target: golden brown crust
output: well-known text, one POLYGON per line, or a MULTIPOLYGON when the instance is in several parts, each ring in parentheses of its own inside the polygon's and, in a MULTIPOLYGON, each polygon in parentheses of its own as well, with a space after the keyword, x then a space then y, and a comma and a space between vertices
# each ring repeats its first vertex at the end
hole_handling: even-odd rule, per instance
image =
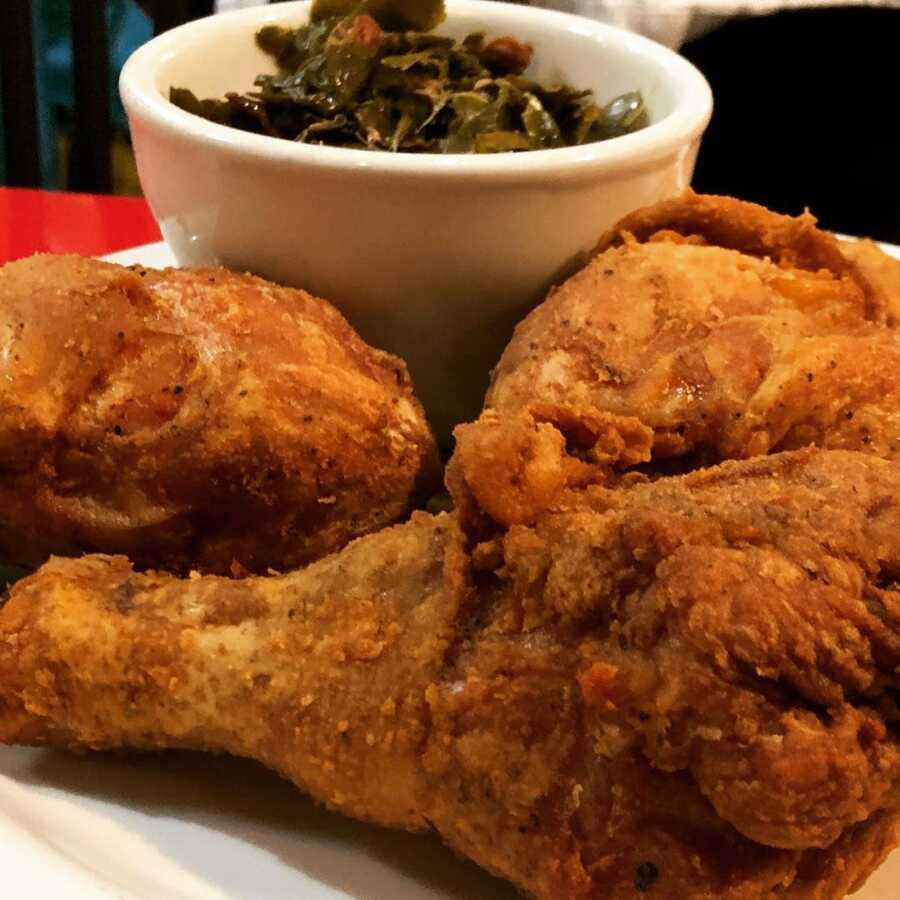
POLYGON ((227 572, 235 559, 249 570, 286 569, 315 559, 406 514, 434 483, 438 470, 435 446, 402 361, 367 346, 332 306, 307 294, 220 269, 135 271, 83 258, 39 256, 0 268, 0 554, 9 562, 37 564, 50 553, 75 553, 87 550, 128 553, 140 566, 227 572))
POLYGON ((842 253, 853 262, 862 277, 868 283, 869 289, 876 300, 878 307, 884 311, 886 324, 893 328, 900 326, 900 260, 888 255, 874 241, 864 240, 853 241, 845 240, 840 242, 842 253))
POLYGON ((78 747, 185 747, 220 750, 261 759, 330 806, 352 815, 414 830, 432 825, 451 846, 542 900, 632 900, 645 889, 662 898, 836 900, 863 880, 895 843, 900 777, 900 718, 895 701, 900 661, 900 474, 892 464, 858 453, 803 450, 612 491, 594 486, 568 511, 509 529, 490 554, 475 552, 469 572, 453 517, 426 518, 357 541, 343 552, 287 577, 234 580, 135 574, 123 558, 55 560, 15 588, 0 615, 0 740, 78 747))
POLYGON ((840 897, 895 844, 893 813, 882 821, 876 809, 896 809, 899 762, 893 698, 900 595, 886 587, 899 570, 894 543, 900 522, 895 501, 900 483, 892 465, 857 454, 806 453, 774 456, 620 490, 589 489, 569 512, 543 518, 536 528, 512 527, 488 567, 502 573, 504 596, 490 595, 490 624, 461 652, 451 684, 432 704, 438 729, 470 734, 489 708, 507 736, 503 769, 491 769, 491 751, 482 745, 440 753, 432 764, 442 789, 455 781, 460 799, 482 795, 507 798, 501 812, 485 802, 463 819, 447 809, 446 818, 430 817, 456 846, 496 872, 512 858, 518 870, 532 872, 538 896, 631 897, 640 862, 649 860, 666 877, 655 888, 663 897, 840 897), (525 770, 525 785, 544 785, 538 832, 531 840, 533 804, 519 781, 525 770), (579 733, 597 755, 594 769, 571 744, 579 733), (580 711, 568 692, 574 680, 586 705, 580 711), (794 883, 797 868, 828 873, 794 883), (880 822, 853 840, 849 836, 861 821, 880 822), (813 853, 811 847, 828 846, 844 834, 834 851, 813 853), (526 729, 522 724, 523 709, 535 710, 526 729), (520 747, 513 736, 526 730, 530 737, 520 747))
POLYGON ((16 585, 0 615, 0 741, 80 748, 184 748, 222 751, 263 761, 336 810, 396 827, 420 829, 425 825, 415 805, 417 754, 427 731, 424 690, 441 669, 463 594, 453 590, 455 535, 448 518, 416 515, 409 524, 382 531, 294 575, 236 580, 207 576, 182 580, 155 572, 136 573, 125 557, 93 556, 77 560, 53 558, 34 576, 16 585))
POLYGON ((455 431, 455 450, 446 473, 446 482, 468 531, 483 531, 491 521, 506 527, 537 522, 546 512, 577 502, 578 493, 591 486, 611 483, 611 470, 625 469, 650 460, 653 432, 639 420, 569 405, 536 403, 511 416, 488 409, 475 423, 459 426, 455 431))
POLYGON ((595 255, 625 242, 628 235, 641 242, 651 241, 658 232, 672 232, 685 238, 700 238, 707 244, 737 251, 750 256, 770 259, 781 265, 811 271, 827 270, 838 278, 855 274, 853 265, 846 257, 834 236, 816 227, 817 219, 807 211, 796 217, 778 214, 760 205, 725 196, 698 194, 689 190, 680 195, 633 212, 621 220, 597 242, 595 255))
POLYGON ((796 878, 789 888, 778 895, 792 900, 823 900, 853 894, 862 888, 867 878, 900 843, 900 815, 895 812, 884 812, 874 815, 870 821, 847 830, 840 840, 824 851, 808 851, 801 855, 796 878))
MULTIPOLYGON (((857 450, 888 458, 900 457, 900 333, 887 326, 893 264, 865 245, 856 254, 867 257, 866 270, 847 259, 841 265, 829 259, 842 248, 831 236, 814 228, 812 218, 790 219, 732 199, 688 195, 633 214, 600 245, 605 248, 584 269, 555 291, 519 325, 495 370, 486 403, 495 433, 498 415, 511 423, 541 404, 576 409, 579 416, 614 415, 653 430, 651 472, 670 472, 672 464, 693 467, 807 446, 857 450)), ((474 429, 488 430, 486 417, 481 425, 467 426, 467 443, 476 444, 474 429)), ((492 503, 484 489, 478 504, 487 511, 492 503)))
POLYGON ((900 263, 885 254, 871 241, 844 241, 818 228, 816 218, 807 211, 796 218, 776 213, 760 205, 725 196, 703 195, 689 190, 680 195, 634 212, 623 219, 600 239, 594 251, 595 255, 629 241, 682 240, 689 243, 717 246, 738 251, 745 255, 768 259, 783 267, 813 272, 828 271, 836 278, 849 278, 857 284, 865 296, 867 317, 873 320, 897 322, 900 297, 900 263))

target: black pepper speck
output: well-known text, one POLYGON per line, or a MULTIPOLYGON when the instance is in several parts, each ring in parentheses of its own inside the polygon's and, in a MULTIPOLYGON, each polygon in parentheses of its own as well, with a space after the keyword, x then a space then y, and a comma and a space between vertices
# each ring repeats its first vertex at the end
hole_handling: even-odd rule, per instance
POLYGON ((650 890, 656 883, 659 877, 659 871, 657 866, 651 862, 647 861, 641 863, 636 867, 634 884, 637 891, 642 892, 650 890))

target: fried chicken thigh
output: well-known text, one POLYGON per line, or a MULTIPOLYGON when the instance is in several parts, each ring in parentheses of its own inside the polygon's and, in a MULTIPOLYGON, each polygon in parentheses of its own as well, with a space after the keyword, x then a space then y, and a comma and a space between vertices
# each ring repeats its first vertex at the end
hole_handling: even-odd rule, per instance
POLYGON ((140 566, 225 573, 235 561, 253 572, 294 567, 334 551, 355 537, 399 520, 433 486, 438 474, 436 448, 402 361, 367 346, 333 307, 307 294, 220 269, 158 271, 130 269, 77 257, 39 256, 0 268, 0 562, 37 566, 49 553, 125 552, 140 566))
MULTIPOLYGON (((456 478, 463 466, 471 486, 485 477, 484 456, 504 457, 505 511, 495 510, 505 524, 528 520, 530 507, 546 506, 561 484, 577 487, 608 479, 609 471, 654 462, 658 473, 809 446, 855 450, 893 459, 900 457, 900 333, 890 328, 900 301, 900 265, 869 243, 852 247, 817 229, 809 214, 794 219, 736 200, 688 194, 632 214, 599 242, 596 257, 521 323, 495 371, 482 422, 460 431, 456 478), (505 449, 514 443, 522 449, 514 461, 505 449), (625 435, 619 447, 610 435, 625 435)), ((481 507, 493 505, 486 495, 478 497, 481 507)), ((492 483, 494 508, 502 499, 492 483)))
POLYGON ((0 614, 0 741, 71 748, 186 748, 221 751, 259 759, 329 806, 352 816, 412 830, 434 827, 450 846, 541 900, 681 898, 832 900, 855 889, 896 843, 900 792, 900 591, 900 473, 896 465, 861 453, 803 450, 614 490, 587 488, 575 506, 471 546, 453 515, 425 517, 357 541, 340 553, 288 576, 241 580, 136 573, 122 556, 56 560, 14 587, 0 614))

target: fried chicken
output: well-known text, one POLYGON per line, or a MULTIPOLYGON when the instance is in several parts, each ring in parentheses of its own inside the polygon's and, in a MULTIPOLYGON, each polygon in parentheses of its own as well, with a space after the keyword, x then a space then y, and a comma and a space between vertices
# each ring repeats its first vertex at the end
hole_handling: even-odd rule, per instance
POLYGON ((610 471, 653 462, 658 473, 808 446, 855 450, 893 459, 900 457, 900 333, 890 327, 900 302, 900 265, 872 245, 848 245, 817 229, 811 215, 791 218, 736 200, 688 194, 630 215, 602 240, 591 263, 558 289, 521 323, 495 371, 482 422, 459 432, 455 483, 485 479, 478 461, 490 447, 518 441, 522 452, 501 471, 520 510, 516 516, 500 513, 503 524, 533 520, 535 512, 553 505, 528 488, 549 466, 575 474, 561 478, 567 487, 609 481, 610 471), (630 452, 610 458, 607 444, 596 445, 590 435, 598 416, 628 421, 630 452), (548 436, 552 430, 563 450, 549 463, 548 436), (538 472, 532 460, 542 453, 546 463, 538 472), (531 482, 521 474, 528 465, 531 482))
POLYGON ((399 362, 365 346, 330 307, 303 294, 219 271, 153 273, 47 258, 0 272, 0 388, 0 549, 35 545, 40 553, 96 547, 138 554, 53 560, 13 588, 0 607, 0 742, 77 749, 186 749, 225 752, 261 760, 330 808, 358 818, 411 831, 433 828, 456 850, 540 900, 620 900, 646 895, 669 900, 836 900, 855 890, 900 840, 900 336, 900 269, 873 245, 838 242, 807 215, 790 219, 738 201, 689 194, 631 215, 601 240, 594 260, 524 321, 497 368, 482 418, 460 429, 447 479, 457 510, 380 531, 292 575, 237 579, 137 570, 147 566, 266 569, 279 554, 296 565, 400 516, 432 471, 434 447, 399 362), (37 316, 37 339, 14 331, 26 308, 37 316), (680 478, 667 473, 712 465, 680 478))
POLYGON ((332 808, 356 817, 412 830, 434 827, 450 846, 541 900, 676 898, 832 900, 856 888, 896 843, 900 804, 900 591, 900 472, 894 464, 860 453, 804 450, 614 490, 589 486, 570 510, 546 515, 534 526, 518 525, 469 550, 454 516, 417 516, 409 523, 357 541, 340 553, 288 576, 242 580, 135 573, 124 557, 55 560, 15 587, 0 614, 0 741, 70 748, 186 748, 221 751, 259 759, 332 808))
POLYGON ((338 549, 351 539, 401 519, 434 485, 439 471, 435 445, 401 360, 367 346, 332 306, 307 294, 220 269, 150 271, 73 257, 39 256, 0 268, 0 562, 36 566, 50 554, 76 554, 86 551, 126 553, 140 566, 225 573, 233 566, 257 572, 295 567, 338 549))
POLYGON ((896 325, 900 300, 900 262, 888 255, 871 240, 836 240, 834 235, 816 228, 816 219, 808 211, 797 217, 780 215, 759 205, 729 197, 697 194, 689 190, 681 195, 638 210, 627 216, 599 240, 595 254, 623 243, 627 235, 639 241, 678 239, 736 250, 748 255, 771 260, 784 267, 812 272, 827 271, 837 277, 852 279, 862 290, 866 298, 868 318, 896 325))
POLYGON ((896 328, 900 325, 900 260, 888 255, 874 242, 867 240, 851 241, 841 241, 841 249, 844 255, 854 263, 858 271, 868 284, 878 308, 884 311, 884 318, 889 327, 896 328))

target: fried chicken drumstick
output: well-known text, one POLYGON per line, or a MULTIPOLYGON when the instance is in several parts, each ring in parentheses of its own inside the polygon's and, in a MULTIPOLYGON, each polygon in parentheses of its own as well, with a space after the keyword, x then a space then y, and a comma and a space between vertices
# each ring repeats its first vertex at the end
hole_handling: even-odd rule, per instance
POLYGON ((34 567, 53 553, 75 555, 87 551, 127 553, 138 565, 186 572, 189 567, 224 574, 235 561, 248 570, 286 569, 316 559, 407 514, 439 477, 435 446, 402 361, 367 346, 332 306, 307 294, 223 270, 136 270, 76 257, 39 256, 0 268, 0 562, 34 567))
POLYGON ((0 741, 67 748, 185 748, 220 751, 259 759, 332 808, 363 819, 412 830, 434 827, 450 846, 541 900, 664 898, 829 900, 853 891, 896 843, 900 789, 900 591, 900 472, 895 464, 859 453, 807 449, 616 490, 586 489, 577 508, 513 528, 469 552, 453 515, 425 517, 357 541, 342 552, 288 576, 239 580, 136 573, 124 557, 57 559, 15 587, 0 614, 0 741))

